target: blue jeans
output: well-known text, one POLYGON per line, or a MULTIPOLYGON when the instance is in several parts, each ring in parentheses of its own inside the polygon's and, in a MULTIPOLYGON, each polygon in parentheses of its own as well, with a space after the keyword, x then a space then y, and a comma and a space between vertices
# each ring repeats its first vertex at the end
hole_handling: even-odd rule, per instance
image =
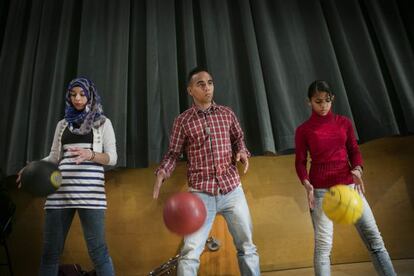
POLYGON ((204 225, 196 232, 190 235, 184 237, 184 244, 181 250, 181 257, 178 264, 177 275, 184 276, 197 275, 200 262, 199 258, 204 249, 205 245, 207 239, 214 220, 217 213, 221 214, 225 219, 229 230, 233 238, 237 253, 239 268, 242 275, 260 275, 259 257, 257 253, 256 247, 253 243, 252 236, 252 224, 249 210, 242 187, 240 186, 225 195, 219 195, 215 196, 200 192, 192 192, 201 198, 205 205, 207 210, 207 216, 204 225))
POLYGON ((89 254, 94 264, 98 276, 115 275, 112 261, 109 255, 105 239, 104 223, 105 221, 105 210, 101 209, 77 209, 71 208, 69 209, 46 209, 44 232, 44 244, 43 253, 41 259, 40 270, 39 275, 44 276, 54 276, 58 275, 59 259, 63 251, 65 241, 75 213, 78 212, 89 254))
MULTIPOLYGON (((333 239, 333 223, 324 213, 322 207, 322 202, 324 194, 327 192, 327 189, 315 189, 314 192, 315 202, 315 206, 311 213, 314 230, 315 247, 314 250, 314 267, 316 276, 330 276, 330 256, 333 239)), ((355 226, 359 234, 370 253, 374 266, 379 276, 380 275, 387 276, 396 275, 392 263, 381 236, 371 209, 367 201, 364 196, 362 196, 364 209, 361 218, 356 222, 355 226)), ((355 185, 349 185, 349 189, 353 189, 355 185)))

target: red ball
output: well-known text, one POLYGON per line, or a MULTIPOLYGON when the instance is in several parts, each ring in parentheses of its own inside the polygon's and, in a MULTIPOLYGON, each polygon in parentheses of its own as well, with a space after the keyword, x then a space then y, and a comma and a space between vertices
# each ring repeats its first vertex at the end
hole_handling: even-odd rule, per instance
POLYGON ((206 208, 202 200, 197 196, 191 193, 187 192, 180 192, 171 196, 165 203, 163 212, 163 216, 164 222, 166 226, 170 231, 175 233, 179 235, 188 235, 198 230, 204 224, 206 217, 206 208))

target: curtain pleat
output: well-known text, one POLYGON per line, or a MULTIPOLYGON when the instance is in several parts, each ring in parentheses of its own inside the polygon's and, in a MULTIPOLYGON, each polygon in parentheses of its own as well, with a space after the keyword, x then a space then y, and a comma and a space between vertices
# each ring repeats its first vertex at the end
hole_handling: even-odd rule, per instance
POLYGON ((359 140, 363 142, 386 136, 414 133, 414 27, 409 0, 310 0, 306 1, 262 0, 146 0, 74 0, 5 0, 0 3, 0 83, 2 88, 0 126, 0 168, 8 174, 14 174, 28 161, 40 159, 49 153, 56 125, 64 113, 64 94, 68 82, 79 75, 93 79, 102 98, 104 112, 113 123, 117 140, 118 166, 132 168, 146 167, 159 161, 167 149, 170 132, 174 118, 193 104, 186 90, 187 73, 197 65, 206 67, 212 74, 215 85, 215 101, 219 104, 230 106, 236 113, 245 132, 247 146, 254 155, 291 152, 294 146, 294 134, 296 127, 309 117, 310 109, 306 101, 308 85, 316 79, 324 79, 330 83, 336 96, 333 111, 348 116, 353 120, 359 140))

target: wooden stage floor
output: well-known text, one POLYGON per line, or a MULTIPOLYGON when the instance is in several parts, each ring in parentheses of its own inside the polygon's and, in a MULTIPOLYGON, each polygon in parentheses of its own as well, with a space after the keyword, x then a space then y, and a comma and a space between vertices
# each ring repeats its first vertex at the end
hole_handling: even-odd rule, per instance
MULTIPOLYGON (((377 276, 374 268, 371 262, 362 262, 360 263, 340 264, 331 266, 331 276, 377 276)), ((414 259, 404 259, 402 260, 393 260, 394 267, 396 271, 398 276, 414 276, 414 259)), ((303 268, 299 269, 295 269, 289 270, 277 271, 261 272, 262 276, 313 276, 313 268, 303 268)))

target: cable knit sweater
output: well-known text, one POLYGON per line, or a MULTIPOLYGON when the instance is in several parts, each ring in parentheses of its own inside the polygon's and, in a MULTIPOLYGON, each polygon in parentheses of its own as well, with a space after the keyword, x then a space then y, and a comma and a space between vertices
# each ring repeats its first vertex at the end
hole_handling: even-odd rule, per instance
POLYGON ((302 183, 306 178, 316 188, 328 188, 337 184, 353 184, 353 179, 350 170, 356 166, 362 166, 362 159, 356 139, 351 121, 346 117, 335 114, 330 111, 326 116, 321 116, 313 111, 311 117, 296 129, 295 138, 295 148, 296 158, 295 163, 297 175, 302 183), (308 175, 307 169, 308 152, 310 153, 311 165, 308 175))

